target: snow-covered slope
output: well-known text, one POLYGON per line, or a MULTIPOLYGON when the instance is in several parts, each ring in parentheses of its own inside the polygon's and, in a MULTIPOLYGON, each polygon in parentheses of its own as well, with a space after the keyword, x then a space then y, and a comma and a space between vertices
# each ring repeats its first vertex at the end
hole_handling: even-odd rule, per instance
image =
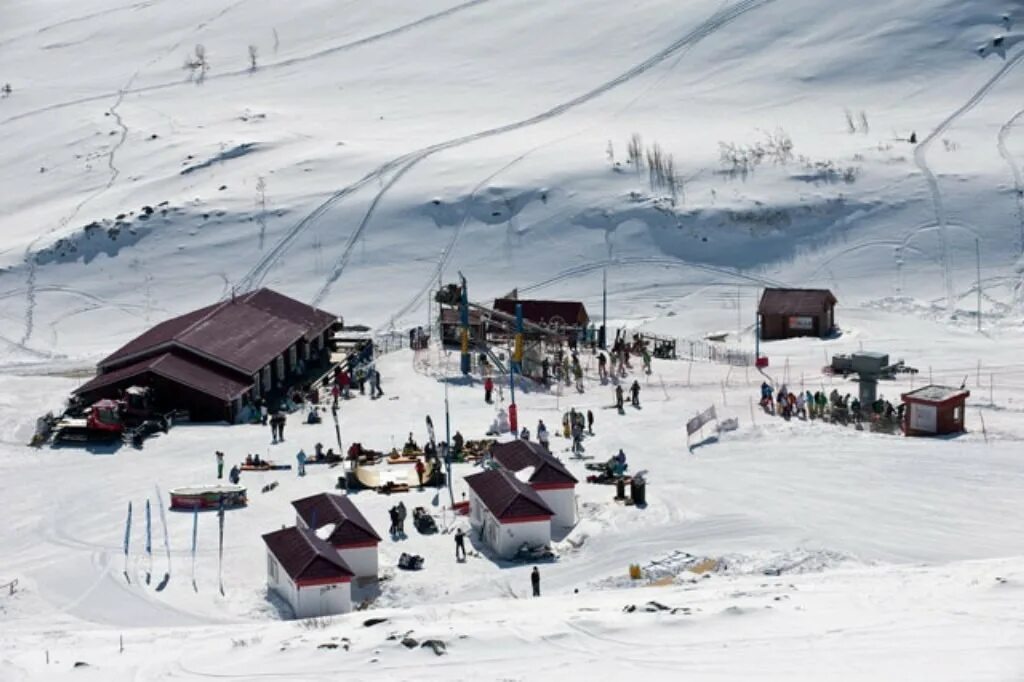
MULTIPOLYGON (((0 584, 17 577, 22 589, 0 604, 0 679, 58 679, 78 657, 93 664, 75 677, 161 679, 211 675, 329 677, 344 667, 357 677, 530 679, 605 676, 612 667, 676 676, 862 679, 1018 679, 1024 671, 1020 650, 1021 537, 1014 523, 1024 488, 1019 452, 1024 370, 1019 358, 1024 238, 1021 6, 971 0, 835 3, 794 0, 587 1, 455 0, 132 2, 10 0, 0 13, 0 149, 0 464, 9 522, 0 532, 0 584), (634 467, 651 471, 651 505, 642 512, 613 505, 605 487, 581 486, 581 524, 560 543, 561 560, 546 569, 544 605, 508 601, 524 592, 525 570, 475 560, 456 568, 449 536, 385 544, 382 566, 411 548, 427 557, 427 572, 393 577, 378 601, 392 622, 377 631, 348 616, 322 633, 281 624, 264 594, 261 534, 291 520, 287 500, 334 485, 331 473, 280 479, 281 487, 230 518, 223 596, 218 593, 212 520, 203 519, 196 588, 191 585, 188 517, 167 518, 169 552, 151 570, 134 550, 124 580, 121 548, 124 507, 210 475, 213 450, 267 451, 266 431, 255 427, 184 427, 136 452, 108 457, 25 449, 36 415, 56 407, 99 357, 158 320, 246 289, 267 285, 380 330, 427 323, 431 286, 467 276, 471 299, 483 301, 517 287, 523 295, 579 297, 597 312, 605 271, 611 322, 691 338, 724 329, 749 347, 756 299, 765 283, 831 287, 839 299, 840 338, 767 345, 776 379, 832 390, 820 367, 830 353, 865 348, 903 357, 928 379, 971 388, 970 435, 952 441, 920 442, 768 419, 750 408, 761 375, 741 368, 661 362, 644 385, 645 410, 614 422, 606 390, 591 382, 584 396, 533 394, 518 397, 524 419, 554 422, 569 403, 598 413, 596 458, 626 447, 634 467), (742 428, 687 455, 681 445, 682 421, 712 402, 742 428), (628 160, 632 136, 672 157, 671 184, 628 160), (410 630, 449 642, 448 657, 406 650, 386 634, 410 630), (630 562, 667 574, 672 586, 630 590, 623 577, 630 562), (738 567, 695 582, 679 551, 738 567), (623 605, 653 600, 693 613, 620 614, 623 605), (352 651, 312 651, 316 644, 344 637, 352 651), (128 629, 126 652, 113 662, 118 632, 128 629)), ((345 405, 343 438, 385 448, 440 410, 441 357, 397 353, 385 360, 385 390, 399 400, 345 405)), ((494 414, 472 387, 452 386, 454 426, 479 437, 494 414)), ((279 459, 334 433, 295 425, 279 459)), ((391 501, 363 495, 358 498, 380 529, 391 501)), ((890 400, 912 384, 906 379, 883 388, 890 400)), ((413 493, 411 501, 434 508, 434 493, 413 493)))

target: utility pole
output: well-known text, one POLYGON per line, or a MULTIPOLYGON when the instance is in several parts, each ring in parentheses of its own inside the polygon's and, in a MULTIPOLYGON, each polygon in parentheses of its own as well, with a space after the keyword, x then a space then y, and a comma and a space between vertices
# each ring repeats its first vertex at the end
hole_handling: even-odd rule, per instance
POLYGON ((981 271, 980 248, 980 239, 976 239, 976 254, 977 276, 977 328, 978 332, 981 332, 982 326, 982 294, 981 271))
POLYGON ((607 344, 607 267, 605 267, 603 271, 603 285, 602 308, 602 326, 600 336, 600 348, 605 351, 607 344))
POLYGON ((450 499, 450 504, 454 509, 454 500, 452 480, 452 461, 451 444, 450 421, 450 415, 448 395, 448 362, 449 354, 445 353, 444 389, 445 417, 445 454, 446 478, 450 499))
POLYGON ((462 375, 468 375, 471 370, 471 366, 469 350, 469 310, 467 286, 466 278, 459 272, 461 288, 460 295, 460 336, 461 353, 460 360, 460 367, 462 375))

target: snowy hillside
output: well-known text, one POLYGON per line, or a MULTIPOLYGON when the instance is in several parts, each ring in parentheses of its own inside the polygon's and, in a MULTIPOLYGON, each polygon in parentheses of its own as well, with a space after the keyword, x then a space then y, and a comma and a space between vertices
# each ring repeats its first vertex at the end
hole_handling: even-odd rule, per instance
MULTIPOLYGON (((1024 66, 1024 4, 964 0, 828 3, 801 0, 577 1, 449 0, 136 2, 8 0, 1 9, 0 101, 0 468, 9 521, 0 531, 0 587, 17 578, 19 591, 0 595, 0 679, 174 679, 206 676, 324 678, 346 669, 360 679, 566 679, 642 669, 658 680, 686 671, 701 679, 1021 679, 1023 549, 1018 517, 1024 497, 1022 323, 1024 319, 1024 66), (610 392, 589 375, 586 393, 517 395, 525 423, 556 422, 568 405, 596 411, 595 457, 626 448, 634 467, 652 474, 648 509, 615 506, 604 486, 580 486, 581 523, 558 544, 559 561, 546 568, 544 603, 524 603, 528 567, 501 567, 482 559, 455 565, 449 535, 384 544, 382 567, 411 549, 427 557, 426 572, 393 575, 371 612, 342 617, 324 631, 283 623, 266 596, 262 534, 292 520, 289 500, 334 486, 333 471, 306 477, 254 475, 249 484, 282 484, 229 518, 223 595, 216 574, 215 518, 202 519, 196 586, 191 583, 190 516, 169 514, 152 568, 141 555, 122 556, 124 508, 210 476, 213 450, 267 452, 267 431, 257 426, 185 426, 135 451, 106 456, 26 448, 37 416, 58 406, 101 357, 157 321, 265 285, 383 332, 428 324, 433 288, 463 272, 472 299, 483 303, 516 287, 521 295, 582 299, 596 318, 607 272, 609 324, 693 339, 728 331, 730 344, 752 350, 755 305, 764 285, 827 286, 838 296, 839 338, 766 344, 772 377, 811 389, 857 388, 821 374, 828 355, 860 349, 886 352, 922 370, 881 388, 889 399, 928 380, 971 389, 965 437, 921 442, 768 417, 754 410, 759 373, 710 363, 658 362, 644 384, 645 409, 618 419, 607 407, 610 392), (711 403, 741 428, 688 453, 682 422, 711 403), (446 656, 403 648, 389 633, 447 641, 446 656), (629 563, 641 563, 661 586, 640 588, 625 578, 629 563), (694 558, 726 567, 706 575, 691 571, 694 558)), ((443 356, 400 351, 382 361, 388 401, 345 403, 343 439, 388 449, 442 410, 443 356)), ((453 428, 480 438, 494 415, 477 386, 452 385, 453 428)), ((334 438, 333 428, 294 425, 277 458, 334 438)), ((382 532, 390 499, 365 493, 356 500, 382 532)), ((432 491, 408 496, 452 520, 432 491)))

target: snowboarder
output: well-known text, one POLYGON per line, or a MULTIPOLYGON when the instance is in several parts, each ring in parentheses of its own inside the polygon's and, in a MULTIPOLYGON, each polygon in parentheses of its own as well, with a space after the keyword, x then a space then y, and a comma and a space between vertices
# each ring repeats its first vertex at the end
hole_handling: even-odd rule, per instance
POLYGON ((534 597, 540 597, 540 576, 538 567, 534 566, 531 573, 531 578, 532 592, 534 597))
POLYGON ((543 420, 539 420, 537 427, 537 437, 540 444, 545 450, 549 449, 549 434, 543 420))
POLYGON ((456 557, 457 561, 466 561, 465 538, 465 534, 460 527, 456 532, 454 537, 456 548, 456 557))
POLYGON ((592 411, 588 409, 587 414, 587 426, 588 434, 592 436, 594 435, 593 428, 594 419, 594 415, 592 411))
POLYGON ((492 394, 494 387, 494 383, 491 377, 486 377, 484 383, 485 401, 488 405, 492 403, 492 394))
POLYGON ((233 466, 229 472, 229 481, 233 484, 238 485, 240 478, 240 470, 237 465, 233 465, 233 466))
POLYGON ((217 471, 217 478, 218 480, 222 479, 223 475, 224 463, 224 453, 220 451, 215 452, 217 471))
POLYGON ((306 453, 301 448, 296 456, 297 464, 297 475, 301 477, 305 477, 305 466, 307 459, 306 453))
POLYGON ((631 403, 633 407, 639 408, 640 404, 639 400, 640 386, 636 379, 632 384, 630 389, 631 399, 631 403))
POLYGON ((620 414, 624 412, 623 405, 623 390, 621 385, 617 385, 615 389, 615 405, 618 410, 620 414))
POLYGON ((420 488, 424 487, 424 483, 425 465, 421 459, 417 459, 415 466, 415 470, 418 478, 420 488))

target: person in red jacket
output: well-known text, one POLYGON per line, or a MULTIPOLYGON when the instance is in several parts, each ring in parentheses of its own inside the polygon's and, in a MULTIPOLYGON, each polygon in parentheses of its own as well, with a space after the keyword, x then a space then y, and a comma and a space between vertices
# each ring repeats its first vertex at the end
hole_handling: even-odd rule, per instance
POLYGON ((487 377, 484 382, 485 402, 489 404, 492 403, 492 394, 494 387, 493 380, 489 377, 487 377))
POLYGON ((415 465, 415 469, 419 482, 419 486, 421 489, 424 485, 425 466, 422 459, 418 458, 415 465))

